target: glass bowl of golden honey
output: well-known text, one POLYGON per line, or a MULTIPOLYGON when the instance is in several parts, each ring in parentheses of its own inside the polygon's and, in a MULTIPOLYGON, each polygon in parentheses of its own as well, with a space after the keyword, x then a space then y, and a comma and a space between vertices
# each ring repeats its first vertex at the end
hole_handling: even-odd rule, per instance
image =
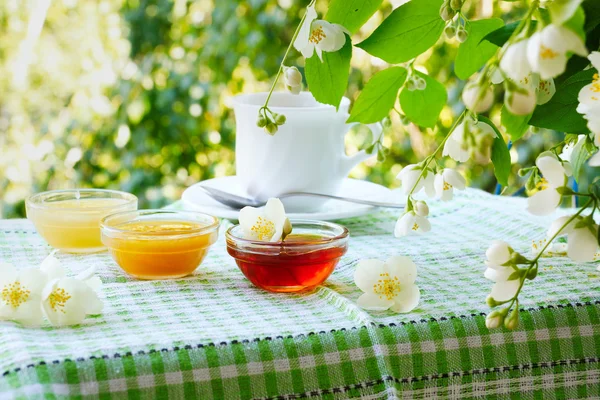
POLYGON ((109 214, 137 209, 137 197, 128 193, 114 190, 92 189, 71 189, 43 192, 29 197, 26 202, 27 217, 32 221, 37 231, 46 241, 49 245, 64 252, 77 253, 91 253, 101 251, 105 249, 101 241, 100 230, 100 221, 109 214))
POLYGON ((102 242, 109 250, 115 261, 125 272, 139 279, 170 279, 179 278, 192 274, 198 267, 206 256, 210 246, 215 243, 218 237, 219 222, 217 218, 203 213, 189 211, 167 210, 139 210, 111 215, 103 219, 101 223, 102 242))
POLYGON ((341 258, 347 252, 349 233, 347 228, 333 223, 309 220, 291 220, 293 229, 291 234, 286 237, 284 241, 276 242, 262 242, 243 238, 242 228, 238 225, 229 228, 226 233, 227 251, 235 260, 242 273, 256 286, 271 292, 296 292, 311 289, 323 283, 331 274, 341 258))

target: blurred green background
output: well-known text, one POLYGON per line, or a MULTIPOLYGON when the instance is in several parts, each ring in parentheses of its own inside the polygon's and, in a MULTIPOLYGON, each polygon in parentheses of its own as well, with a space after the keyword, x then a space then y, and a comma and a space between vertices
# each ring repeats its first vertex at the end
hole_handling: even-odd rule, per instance
MULTIPOLYGON (((234 156, 235 130, 233 114, 229 107, 231 97, 239 92, 267 91, 307 1, 279 0, 101 0, 3 0, 0 6, 0 217, 24 217, 24 199, 32 193, 50 189, 81 187, 112 188, 131 192, 140 197, 140 207, 159 207, 179 199, 185 188, 201 180, 235 174, 234 156)), ((413 125, 403 126, 396 115, 384 141, 391 153, 383 163, 368 162, 352 170, 352 176, 394 187, 399 184, 394 178, 404 165, 419 161, 433 150, 461 109, 459 94, 464 83, 457 80, 451 71, 458 43, 441 39, 435 47, 418 58, 416 65, 447 86, 450 101, 441 116, 438 132, 424 131, 413 125)), ((354 99, 365 81, 386 64, 355 48, 347 96, 354 99)), ((467 1, 467 15, 474 19, 496 16, 511 20, 522 14, 520 2, 467 1)), ((535 153, 561 136, 551 131, 527 135, 512 151, 515 172, 520 165, 531 165, 535 153)), ((472 186, 493 190, 495 183, 490 166, 461 166, 472 186)), ((386 1, 384 6, 352 40, 356 43, 369 34, 391 10, 404 1, 386 1)), ((367 137, 363 128, 347 137, 347 151, 352 154, 367 137)), ((302 68, 303 60, 294 52, 288 63, 302 68)), ((508 192, 514 192, 521 184, 515 173, 508 192)), ((490 114, 499 123, 499 103, 490 114)), ((327 1, 317 3, 318 12, 325 13, 327 1)))

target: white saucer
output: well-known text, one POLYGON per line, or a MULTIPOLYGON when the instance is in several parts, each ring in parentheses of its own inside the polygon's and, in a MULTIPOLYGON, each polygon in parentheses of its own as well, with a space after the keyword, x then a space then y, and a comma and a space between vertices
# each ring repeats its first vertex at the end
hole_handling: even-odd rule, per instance
MULTIPOLYGON (((381 185, 366 181, 346 178, 342 184, 338 195, 347 197, 404 204, 406 199, 397 191, 393 191, 381 185)), ((201 187, 199 182, 185 190, 182 196, 183 207, 188 210, 204 212, 222 218, 237 220, 239 211, 224 205, 211 198, 201 187)), ((377 209, 374 207, 335 200, 329 200, 318 212, 304 213, 288 213, 289 219, 304 219, 333 220, 354 217, 368 214, 377 209)), ((200 184, 217 188, 235 194, 246 196, 241 189, 236 176, 229 176, 204 181, 200 184)))

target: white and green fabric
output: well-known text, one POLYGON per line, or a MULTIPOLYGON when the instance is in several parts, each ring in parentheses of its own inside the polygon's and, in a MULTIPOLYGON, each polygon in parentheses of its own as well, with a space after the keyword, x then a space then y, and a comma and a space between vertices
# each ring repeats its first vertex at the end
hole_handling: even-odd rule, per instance
MULTIPOLYGON (((374 399, 459 397, 468 398, 591 398, 600 396, 600 276, 596 263, 576 264, 565 258, 543 258, 537 280, 528 283, 521 298, 521 323, 517 331, 489 330, 485 327, 486 298, 491 286, 483 276, 484 251, 493 239, 504 239, 519 251, 527 252, 533 240, 543 238, 551 218, 536 218, 526 214, 524 200, 493 196, 470 189, 449 203, 432 203, 432 234, 396 239, 392 233, 397 215, 384 211, 365 217, 339 221, 350 229, 351 238, 349 250, 325 285, 308 294, 273 294, 257 289, 245 279, 225 250, 223 234, 194 276, 172 281, 140 281, 127 277, 106 253, 84 256, 58 254, 73 274, 95 264, 103 283, 104 314, 75 327, 27 329, 10 322, 0 322, 0 398, 84 398, 265 399, 362 398, 374 399), (353 273, 359 258, 385 258, 397 254, 411 256, 419 268, 420 304, 411 314, 368 313, 354 304, 362 292, 353 284, 353 273)), ((0 259, 21 267, 36 266, 51 251, 26 220, 0 220, 0 259)))

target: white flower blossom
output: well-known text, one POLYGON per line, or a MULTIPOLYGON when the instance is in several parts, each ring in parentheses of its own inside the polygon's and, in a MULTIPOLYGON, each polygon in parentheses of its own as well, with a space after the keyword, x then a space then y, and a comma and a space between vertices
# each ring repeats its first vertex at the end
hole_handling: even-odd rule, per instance
MULTIPOLYGON (((560 232, 560 236, 567 235, 567 256, 573 260, 579 262, 589 262, 593 261, 598 250, 598 241, 597 239, 598 225, 594 223, 587 225, 578 227, 578 224, 583 221, 583 217, 578 216, 560 232)), ((553 237, 558 233, 560 228, 564 226, 572 216, 563 216, 554 221, 549 228, 548 235, 549 238, 553 237)))
POLYGON ((509 244, 503 241, 497 240, 490 245, 486 252, 487 261, 485 261, 486 267, 494 269, 503 269, 505 264, 510 261, 513 250, 509 245, 509 244))
POLYGON ((37 269, 26 269, 18 271, 12 264, 6 263, 0 263, 0 320, 11 320, 22 324, 26 326, 40 326, 43 318, 42 310, 40 304, 42 291, 47 280, 46 275, 37 269))
POLYGON ((447 168, 439 172, 435 177, 434 186, 436 191, 437 197, 443 201, 447 201, 452 200, 453 196, 454 189, 464 190, 466 185, 466 181, 464 177, 459 173, 452 169, 447 168))
POLYGON ((456 127, 449 137, 444 146, 443 152, 443 156, 449 156, 459 162, 467 162, 472 155, 476 162, 483 163, 489 160, 489 156, 491 149, 491 144, 496 136, 496 134, 492 127, 485 123, 480 121, 476 122, 469 120, 465 120, 456 127), (475 146, 470 145, 474 142, 475 146))
POLYGON ((486 88, 481 88, 476 82, 471 82, 463 89, 462 96, 462 100, 466 107, 470 110, 477 113, 488 111, 492 106, 494 99, 493 87, 489 86, 486 88))
POLYGON ((431 225, 429 221, 426 217, 418 215, 413 211, 409 211, 401 216, 396 223, 395 227, 394 232, 395 237, 400 237, 429 232, 431 229, 431 225))
POLYGON ((513 279, 509 280, 509 277, 516 271, 512 268, 503 268, 501 269, 487 268, 484 274, 486 278, 494 282, 490 295, 495 301, 502 302, 512 299, 516 294, 520 286, 520 279, 513 279))
POLYGON ((516 82, 520 81, 531 74, 531 67, 527 56, 528 40, 524 39, 510 45, 506 50, 500 61, 500 69, 511 79, 516 82))
POLYGON ((390 309, 395 312, 404 313, 410 312, 418 305, 420 297, 420 291, 415 282, 417 275, 417 267, 410 258, 402 256, 392 256, 385 262, 375 259, 360 260, 354 275, 355 284, 365 293, 358 298, 357 303, 363 309, 375 311, 381 311, 390 309))
POLYGON ((578 35, 566 27, 551 24, 530 36, 527 46, 527 57, 532 71, 538 73, 542 79, 553 78, 563 73, 566 68, 566 64, 568 60, 567 53, 571 52, 584 57, 588 55, 588 53, 584 43, 578 35))
POLYGON ((434 173, 430 170, 423 171, 422 166, 417 164, 410 164, 402 169, 396 178, 401 181, 403 192, 408 195, 414 187, 413 194, 418 194, 423 188, 429 197, 435 196, 434 181, 434 173))
POLYGON ((560 204, 562 196, 558 190, 566 185, 568 177, 572 175, 572 168, 569 162, 561 162, 557 156, 550 152, 544 152, 537 157, 536 164, 543 177, 539 186, 540 190, 532 196, 528 198, 528 205, 527 210, 532 214, 540 216, 547 215, 553 212, 560 204))
POLYGON ((239 223, 245 238, 255 240, 269 242, 275 242, 279 241, 287 234, 291 231, 291 226, 285 212, 282 202, 277 198, 270 198, 263 208, 256 208, 247 206, 240 210, 239 217, 239 223))
POLYGON ((341 25, 330 23, 324 20, 317 20, 317 14, 314 5, 307 8, 306 17, 294 43, 294 47, 306 58, 311 58, 315 51, 322 62, 322 52, 334 52, 339 50, 344 46, 346 39, 346 34, 350 35, 349 31, 341 25))

